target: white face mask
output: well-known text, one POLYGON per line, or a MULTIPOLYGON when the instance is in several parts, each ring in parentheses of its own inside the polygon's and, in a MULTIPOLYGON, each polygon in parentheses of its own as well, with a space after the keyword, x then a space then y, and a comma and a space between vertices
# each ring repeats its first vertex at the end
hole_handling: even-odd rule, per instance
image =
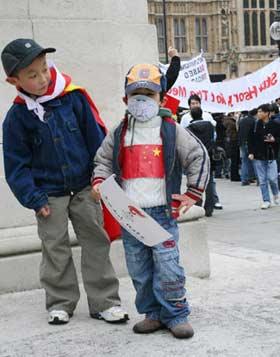
POLYGON ((147 96, 143 95, 134 95, 128 99, 128 110, 131 115, 137 120, 143 122, 147 121, 151 119, 157 115, 159 111, 159 106, 157 102, 153 99, 147 96))

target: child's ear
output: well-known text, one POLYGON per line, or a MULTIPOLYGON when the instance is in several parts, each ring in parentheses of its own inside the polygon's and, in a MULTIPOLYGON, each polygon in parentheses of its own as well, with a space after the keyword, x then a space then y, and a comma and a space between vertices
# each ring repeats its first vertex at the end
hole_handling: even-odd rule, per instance
POLYGON ((126 97, 128 96, 124 96, 122 99, 125 105, 127 105, 128 98, 126 97))
POLYGON ((7 77, 6 80, 9 84, 16 86, 17 86, 18 82, 18 78, 14 77, 7 77))

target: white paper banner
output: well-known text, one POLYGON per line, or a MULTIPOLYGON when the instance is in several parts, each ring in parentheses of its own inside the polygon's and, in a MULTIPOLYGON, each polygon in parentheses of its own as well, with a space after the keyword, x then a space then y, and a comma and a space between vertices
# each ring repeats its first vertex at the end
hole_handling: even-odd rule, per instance
POLYGON ((152 246, 163 242, 171 238, 171 235, 146 213, 142 209, 137 207, 125 194, 124 192, 116 182, 113 174, 100 185, 100 191, 103 202, 113 216, 120 224, 124 228, 145 245, 152 246))
POLYGON ((188 106, 187 102, 190 95, 197 94, 201 97, 203 109, 210 112, 230 112, 248 110, 255 108, 262 104, 271 102, 280 96, 280 60, 278 57, 276 60, 259 70, 251 74, 238 78, 238 79, 215 83, 201 83, 182 81, 174 85, 168 93, 171 96, 180 100, 180 106, 184 107, 188 106))
MULTIPOLYGON (((198 82, 205 82, 209 83, 210 79, 208 71, 207 63, 204 57, 202 52, 199 56, 193 58, 193 59, 186 61, 181 61, 181 66, 180 70, 179 75, 173 87, 178 87, 187 82, 191 81, 198 82)), ((159 66, 165 74, 169 66, 169 64, 165 65, 160 63, 159 66)))

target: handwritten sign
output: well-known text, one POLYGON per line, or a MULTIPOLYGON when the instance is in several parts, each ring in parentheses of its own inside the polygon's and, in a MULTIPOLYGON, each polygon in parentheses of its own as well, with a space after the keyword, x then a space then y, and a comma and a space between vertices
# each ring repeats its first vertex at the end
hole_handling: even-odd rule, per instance
POLYGON ((171 238, 171 235, 164 229, 142 209, 136 206, 134 202, 129 199, 121 188, 116 182, 114 178, 115 175, 112 175, 100 185, 100 191, 103 202, 112 215, 120 224, 124 228, 136 238, 144 244, 148 246, 153 246, 163 242, 171 238))
MULTIPOLYGON (((186 61, 181 61, 181 65, 179 75, 174 85, 174 87, 179 87, 182 83, 185 84, 185 83, 190 81, 190 82, 194 81, 195 82, 205 82, 209 83, 210 79, 208 71, 207 63, 202 53, 199 56, 195 57, 190 60, 186 61)), ((167 70, 169 66, 169 65, 159 64, 161 70, 162 70, 165 74, 167 70)))

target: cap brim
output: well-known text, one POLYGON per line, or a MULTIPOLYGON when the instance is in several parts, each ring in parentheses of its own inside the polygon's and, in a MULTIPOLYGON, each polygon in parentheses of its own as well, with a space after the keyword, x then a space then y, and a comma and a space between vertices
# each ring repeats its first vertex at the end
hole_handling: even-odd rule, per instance
POLYGON ((137 81, 126 86, 125 93, 128 94, 132 93, 133 91, 141 88, 145 89, 149 89, 155 92, 159 92, 158 93, 162 91, 161 86, 155 83, 147 81, 137 81))
POLYGON ((37 48, 33 51, 26 57, 16 66, 15 70, 18 70, 23 69, 30 65, 34 60, 34 59, 42 54, 55 52, 56 50, 57 49, 53 48, 49 47, 51 48, 41 48, 39 49, 37 48))

